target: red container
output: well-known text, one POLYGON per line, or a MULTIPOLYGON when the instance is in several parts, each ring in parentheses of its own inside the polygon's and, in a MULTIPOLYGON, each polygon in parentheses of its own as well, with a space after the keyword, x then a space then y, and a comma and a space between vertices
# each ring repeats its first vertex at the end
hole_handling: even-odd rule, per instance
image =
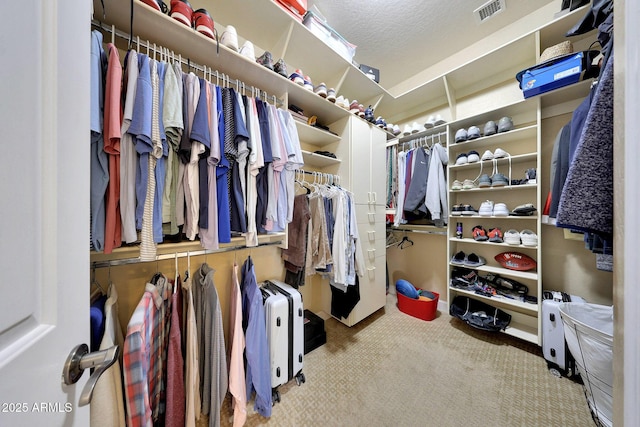
POLYGON ((405 296, 400 293, 397 293, 398 307, 401 311, 414 317, 427 321, 431 321, 436 317, 439 294, 435 292, 431 292, 436 296, 433 300, 429 301, 417 299, 413 299, 405 296))

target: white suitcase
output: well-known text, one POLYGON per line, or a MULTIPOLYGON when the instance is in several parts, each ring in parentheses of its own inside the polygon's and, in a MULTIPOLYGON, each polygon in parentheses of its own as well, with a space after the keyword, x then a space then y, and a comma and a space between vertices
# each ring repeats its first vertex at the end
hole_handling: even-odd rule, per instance
POLYGON ((575 362, 567 347, 564 332, 564 328, 559 309, 559 305, 564 302, 572 302, 585 303, 584 299, 577 296, 559 292, 550 292, 546 291, 542 303, 542 343, 543 355, 546 361, 550 371, 554 375, 571 377, 577 373, 575 369, 575 362))
POLYGON ((302 369, 304 356, 304 319, 302 299, 301 294, 294 288, 282 282, 274 280, 268 280, 261 287, 264 302, 267 330, 267 339, 269 347, 273 401, 280 401, 280 394, 276 388, 294 378, 299 386, 305 379, 302 369))

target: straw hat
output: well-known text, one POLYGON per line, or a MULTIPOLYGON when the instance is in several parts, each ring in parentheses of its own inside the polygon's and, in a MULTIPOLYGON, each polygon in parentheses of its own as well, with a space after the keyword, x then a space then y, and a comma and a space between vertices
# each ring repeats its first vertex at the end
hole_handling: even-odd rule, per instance
POLYGON ((553 46, 546 48, 541 55, 539 59, 538 64, 539 64, 573 53, 573 46, 571 42, 567 40, 553 46))

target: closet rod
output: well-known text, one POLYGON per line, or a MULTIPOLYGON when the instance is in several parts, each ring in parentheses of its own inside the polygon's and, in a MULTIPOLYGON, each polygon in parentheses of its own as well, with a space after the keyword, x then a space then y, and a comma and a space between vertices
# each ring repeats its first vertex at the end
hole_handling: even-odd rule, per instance
POLYGON ((421 131, 419 134, 406 136, 399 139, 398 142, 399 146, 401 143, 402 145, 411 143, 415 141, 418 141, 422 139, 428 139, 433 140, 437 137, 439 140, 438 142, 442 142, 440 140, 441 137, 447 137, 447 131, 441 131, 441 132, 430 134, 423 134, 421 131))
POLYGON ((256 93, 277 106, 283 106, 284 102, 279 98, 274 95, 269 95, 266 91, 254 86, 245 84, 244 82, 238 79, 231 79, 231 77, 209 67, 201 65, 191 61, 187 58, 182 58, 180 54, 176 56, 173 50, 169 49, 146 40, 140 41, 139 37, 132 37, 126 32, 116 29, 115 26, 110 26, 94 19, 91 23, 92 25, 127 41, 133 40, 137 40, 136 44, 146 46, 148 49, 160 54, 166 54, 171 51, 173 60, 201 72, 205 75, 211 72, 217 79, 221 79, 224 87, 226 81, 226 87, 236 86, 240 90, 256 93))
MULTIPOLYGON (((203 250, 173 253, 161 254, 156 256, 155 260, 149 261, 141 261, 139 257, 133 258, 128 258, 109 260, 91 262, 91 268, 101 268, 147 262, 155 262, 170 259, 204 255, 221 253, 239 250, 242 249, 252 249, 256 247, 249 247, 245 245, 236 245, 214 250, 203 250)), ((273 242, 260 243, 257 247, 261 247, 277 245, 282 245, 284 241, 275 241, 273 242)))

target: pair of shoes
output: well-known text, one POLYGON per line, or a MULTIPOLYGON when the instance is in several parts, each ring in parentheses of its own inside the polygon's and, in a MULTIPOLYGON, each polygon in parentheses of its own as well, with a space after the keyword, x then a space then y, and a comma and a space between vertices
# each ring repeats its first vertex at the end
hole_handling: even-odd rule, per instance
POLYGON ((336 98, 335 103, 338 106, 348 111, 349 111, 350 107, 350 104, 348 98, 345 98, 341 95, 336 98))
POLYGON ((379 115, 373 123, 377 126, 384 129, 388 129, 388 126, 385 120, 380 116, 379 115))
POLYGON ((498 133, 501 133, 506 132, 512 130, 514 126, 511 118, 505 116, 500 119, 498 123, 498 133))
POLYGON ((462 190, 463 188, 463 184, 462 182, 458 180, 454 180, 451 187, 451 190, 462 190))
MULTIPOLYGON (((326 89, 326 84, 323 82, 314 87, 314 93, 324 98, 327 98, 328 94, 327 87, 326 89)), ((334 101, 335 99, 335 91, 334 93, 334 101)))
POLYGON ((370 104, 364 111, 364 119, 369 122, 371 123, 375 123, 376 121, 374 117, 373 110, 370 104))
POLYGON ((491 178, 491 187, 503 187, 509 185, 509 181, 506 177, 506 176, 500 173, 495 173, 491 178))
MULTIPOLYGON (((198 9, 194 11, 190 3, 186 0, 172 0, 170 5, 171 7, 169 14, 172 18, 202 34, 212 39, 215 39, 214 22, 211 16, 207 10, 203 8, 198 9)), ((145 3, 153 6, 152 3, 159 4, 155 1, 145 1, 145 3)), ((236 37, 236 50, 237 52, 237 34, 236 37)), ((161 10, 165 13, 166 6, 163 4, 165 10, 161 10)))
POLYGON ((358 102, 357 100, 353 100, 350 104, 349 109, 350 112, 356 114, 360 117, 365 117, 365 110, 363 105, 359 103, 358 102))
MULTIPOLYGON (((274 63, 273 60, 272 55, 269 51, 265 51, 261 56, 256 59, 256 62, 271 70, 271 71, 275 71, 274 63)), ((240 54, 244 48, 244 45, 242 49, 241 47, 240 54)), ((253 50, 253 48, 250 49, 253 50)))
POLYGON ((412 125, 407 124, 404 128, 403 133, 404 136, 410 135, 414 133, 420 132, 422 129, 418 123, 414 121, 412 125))
POLYGON ((477 188, 476 185, 475 181, 470 179, 465 179, 463 183, 462 189, 465 190, 469 190, 477 188))
POLYGON ((482 174, 478 179, 478 187, 481 188, 486 188, 491 187, 492 182, 491 179, 488 174, 482 174))
POLYGON ((461 215, 466 216, 473 216, 478 214, 477 210, 471 205, 467 204, 463 204, 465 205, 458 205, 460 206, 459 211, 461 215))
POLYGON ((488 200, 481 203, 479 211, 479 216, 509 216, 509 211, 505 203, 495 203, 492 201, 488 200))
POLYGON ((479 161, 480 159, 479 154, 477 151, 473 150, 468 153, 469 154, 463 153, 459 154, 456 159, 456 165, 463 165, 469 163, 475 163, 479 161))
POLYGON ((289 79, 293 81, 295 83, 303 87, 305 79, 301 69, 296 69, 289 77, 289 79))
POLYGON ((428 129, 435 127, 433 126, 438 126, 446 123, 446 122, 439 113, 436 115, 430 115, 424 125, 425 128, 428 129))
POLYGON ((314 88, 313 84, 310 77, 308 76, 304 76, 303 87, 308 90, 312 92, 313 92, 314 88))
POLYGON ((500 148, 497 148, 493 154, 490 150, 486 150, 483 154, 481 160, 485 161, 502 158, 506 158, 510 157, 510 154, 500 148))
POLYGON ((399 125, 395 124, 394 126, 393 124, 393 128, 392 130, 394 135, 398 136, 401 132, 399 125))
POLYGON ((484 129, 484 133, 483 131, 484 136, 490 136, 496 134, 498 130, 498 126, 495 122, 495 121, 490 120, 485 124, 484 129))
POLYGON ((475 267, 480 266, 486 264, 486 260, 482 257, 473 253, 467 255, 461 251, 454 255, 451 259, 451 265, 463 265, 469 267, 475 267))
POLYGON ((510 245, 519 245, 521 244, 528 247, 534 247, 538 245, 538 237, 532 230, 526 229, 520 232, 514 229, 509 229, 511 230, 506 231, 504 237, 504 242, 510 245))
POLYGON ((469 140, 473 140, 481 137, 480 130, 477 126, 472 126, 467 129, 462 128, 457 131, 454 139, 456 143, 463 142, 469 140))
POLYGON ((464 205, 458 204, 457 204, 453 206, 451 210, 451 215, 454 216, 461 216, 463 211, 464 211, 464 205))
POLYGON ((533 204, 529 203, 521 205, 520 205, 515 208, 511 213, 510 211, 510 215, 515 216, 532 216, 536 211, 536 209, 533 204))

